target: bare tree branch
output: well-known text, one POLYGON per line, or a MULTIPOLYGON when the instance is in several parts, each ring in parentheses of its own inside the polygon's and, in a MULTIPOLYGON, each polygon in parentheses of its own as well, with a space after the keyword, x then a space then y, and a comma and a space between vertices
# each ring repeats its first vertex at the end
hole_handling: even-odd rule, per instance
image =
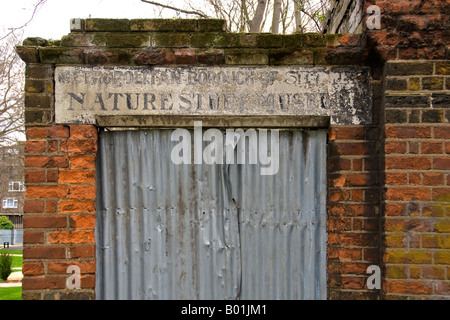
POLYGON ((168 9, 180 12, 187 14, 190 14, 197 15, 203 18, 209 18, 209 16, 205 15, 205 14, 198 11, 191 11, 182 9, 167 5, 152 1, 146 0, 140 0, 143 2, 168 9))
POLYGON ((7 33, 7 34, 0 38, 0 41, 2 41, 18 30, 21 29, 25 28, 34 18, 34 17, 39 9, 44 5, 47 0, 40 0, 35 4, 32 15, 28 21, 23 25, 19 27, 8 29, 11 31, 7 33))
POLYGON ((19 37, 10 32, 8 37, 3 39, 0 44, 0 132, 0 144, 12 144, 24 131, 24 96, 23 89, 24 85, 23 62, 17 56, 15 50, 15 46, 20 42, 21 36, 19 37))

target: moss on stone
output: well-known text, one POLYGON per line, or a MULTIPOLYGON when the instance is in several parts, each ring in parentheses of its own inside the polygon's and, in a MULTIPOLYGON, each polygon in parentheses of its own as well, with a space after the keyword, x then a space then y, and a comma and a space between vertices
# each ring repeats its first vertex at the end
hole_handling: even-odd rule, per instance
POLYGON ((312 65, 314 62, 314 52, 309 49, 301 49, 293 51, 292 50, 283 48, 284 49, 269 49, 269 61, 271 65, 312 65))
POLYGON ((38 37, 29 37, 24 40, 23 43, 24 46, 37 46, 42 47, 51 46, 52 44, 50 40, 48 40, 38 37))
POLYGON ((106 39, 107 45, 109 47, 145 47, 150 45, 150 35, 147 33, 109 33, 106 39))
POLYGON ((131 19, 130 22, 130 27, 131 31, 144 31, 167 32, 193 32, 197 30, 197 20, 191 19, 131 19))
POLYGON ((130 20, 126 19, 91 19, 91 18, 85 20, 85 30, 88 31, 102 31, 106 32, 111 31, 130 31, 130 20))
POLYGON ((261 34, 257 34, 256 41, 256 46, 262 48, 281 48, 283 45, 283 35, 278 34, 264 33, 259 33, 261 34))
POLYGON ((160 33, 152 33, 150 40, 150 47, 176 47, 178 48, 183 47, 190 47, 190 34, 186 33, 168 33, 162 32, 160 33))
POLYGON ((222 19, 198 19, 197 22, 197 31, 202 32, 222 32, 226 31, 227 27, 227 25, 226 20, 222 19))
POLYGON ((229 65, 269 65, 269 55, 267 50, 245 49, 229 49, 225 51, 225 63, 229 65))
POLYGON ((83 58, 83 50, 79 49, 70 49, 63 47, 58 47, 44 47, 39 50, 40 62, 43 63, 48 63, 55 64, 53 63, 64 64, 80 64, 84 63, 83 58))

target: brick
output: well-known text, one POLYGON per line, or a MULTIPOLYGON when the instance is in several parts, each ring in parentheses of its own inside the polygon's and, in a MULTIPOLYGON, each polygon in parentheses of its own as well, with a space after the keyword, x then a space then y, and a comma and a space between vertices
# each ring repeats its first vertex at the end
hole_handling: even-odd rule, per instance
POLYGON ((42 231, 38 231, 24 230, 23 237, 23 243, 26 244, 43 244, 44 242, 44 234, 42 231))
POLYGON ((81 275, 81 279, 80 280, 82 289, 94 289, 96 284, 95 275, 81 275))
POLYGON ((31 290, 54 289, 66 289, 66 276, 60 277, 47 277, 49 276, 42 277, 24 277, 22 281, 22 290, 31 290))
POLYGON ((197 61, 199 64, 214 65, 220 65, 225 64, 225 57, 223 49, 210 49, 212 50, 202 51, 197 53, 197 61))
POLYGON ((403 235, 395 234, 389 234, 385 236, 385 245, 390 248, 403 248, 405 247, 405 243, 403 240, 403 235))
POLYGON ((367 233, 355 233, 353 234, 330 234, 329 237, 329 244, 337 244, 345 246, 348 245, 359 246, 363 246, 376 245, 377 242, 376 235, 367 233))
POLYGON ((407 111, 405 110, 389 110, 389 109, 385 111, 385 122, 388 123, 406 123, 407 121, 407 111))
POLYGON ((30 127, 26 128, 26 135, 28 139, 43 138, 68 138, 69 136, 69 132, 68 127, 67 127, 60 125, 53 125, 55 126, 45 127, 30 127))
POLYGON ((47 170, 46 171, 46 182, 52 183, 52 182, 54 183, 58 182, 59 176, 59 170, 57 169, 53 170, 49 169, 47 170))
POLYGON ((425 90, 442 90, 444 85, 444 79, 440 77, 423 77, 422 80, 422 89, 425 90))
POLYGON ((449 126, 444 126, 446 127, 434 127, 433 130, 433 137, 437 139, 450 139, 450 133, 448 127, 449 126))
POLYGON ((27 65, 25 72, 25 77, 28 78, 40 79, 51 78, 53 77, 53 68, 50 64, 49 66, 43 65, 33 65, 29 64, 31 65, 27 65))
POLYGON ((43 80, 39 79, 39 80, 30 79, 26 79, 25 84, 25 92, 30 93, 53 93, 53 81, 51 80, 43 80))
POLYGON ((398 266, 387 265, 389 266, 386 266, 386 277, 392 279, 404 279, 408 278, 407 271, 406 267, 402 265, 400 266, 396 265, 398 266))
POLYGON ((368 266, 366 263, 350 262, 343 262, 345 263, 341 263, 341 270, 342 274, 365 274, 368 266))
POLYGON ((26 197, 30 199, 33 198, 63 198, 67 197, 68 192, 67 194, 68 189, 66 186, 60 185, 50 186, 52 185, 46 186, 48 185, 41 185, 37 186, 28 186, 26 190, 26 197))
POLYGON ((450 251, 448 250, 444 251, 439 251, 434 253, 434 263, 437 264, 441 264, 450 265, 450 251))
POLYGON ((25 146, 25 153, 41 153, 45 152, 46 148, 46 146, 45 141, 41 140, 37 141, 26 141, 25 146))
POLYGON ((170 50, 155 48, 148 48, 148 49, 137 51, 134 55, 133 60, 136 65, 160 65, 173 63, 174 58, 173 56, 173 52, 170 50))
POLYGON ((447 280, 447 282, 440 282, 434 283, 435 290, 435 294, 448 296, 450 292, 450 284, 447 280))
POLYGON ((421 153, 424 154, 442 154, 443 152, 443 146, 442 142, 432 141, 426 141, 421 143, 421 153))
POLYGON ((85 261, 74 261, 68 260, 70 261, 50 261, 48 264, 48 274, 67 274, 67 270, 69 266, 75 265, 79 267, 80 269, 80 273, 82 274, 86 274, 95 273, 95 260, 85 261))
POLYGON ((364 285, 364 279, 360 277, 342 277, 342 289, 363 289, 364 285))
POLYGON ((438 234, 426 234, 422 235, 422 246, 425 248, 445 248, 445 241, 443 236, 438 234))
POLYGON ((436 70, 436 74, 441 75, 450 75, 450 63, 448 62, 436 62, 435 65, 436 70))
POLYGON ((433 231, 433 227, 432 222, 426 219, 408 219, 410 220, 406 220, 404 226, 404 230, 410 232, 431 232, 433 231))
POLYGON ((70 138, 73 139, 97 139, 97 129, 95 126, 89 125, 71 125, 70 128, 70 138))
POLYGON ((94 229, 95 225, 95 215, 72 215, 70 218, 70 226, 74 228, 81 229, 94 229))
POLYGON ((408 184, 411 185, 421 185, 421 174, 417 172, 411 172, 409 173, 408 174, 408 184))
POLYGON ((94 186, 80 185, 72 185, 69 187, 70 197, 72 199, 96 199, 96 187, 94 186))
POLYGON ((434 225, 434 231, 441 233, 450 233, 450 219, 445 219, 447 220, 441 220, 437 221, 434 225))
POLYGON ((95 200, 60 200, 59 203, 59 208, 61 213, 94 213, 95 211, 95 200))
POLYGON ((392 138, 431 138, 431 128, 426 126, 386 126, 385 131, 386 137, 387 139, 392 138))
POLYGON ((75 246, 71 246, 69 249, 69 254, 70 258, 74 259, 81 258, 94 258, 95 256, 95 246, 93 245, 77 245, 75 246))
POLYGON ((397 201, 408 201, 412 200, 423 201, 431 201, 431 190, 426 188, 416 188, 412 187, 410 188, 391 188, 387 190, 386 195, 386 200, 397 201))
POLYGON ((405 251, 401 250, 390 250, 386 252, 386 256, 385 258, 387 263, 392 263, 415 264, 428 264, 432 262, 432 253, 428 251, 410 250, 405 251))
POLYGON ((65 216, 26 216, 23 218, 23 222, 24 228, 61 228, 66 227, 67 221, 65 220, 67 220, 65 216))
POLYGON ((450 157, 439 157, 437 158, 433 158, 433 169, 440 170, 449 170, 450 168, 450 157))
POLYGON ((179 50, 175 50, 174 53, 175 64, 180 64, 185 65, 194 64, 196 61, 196 54, 195 50, 189 49, 181 49, 179 50))
POLYGON ((432 294, 432 287, 431 282, 426 282, 415 280, 388 280, 385 282, 386 290, 387 292, 392 293, 416 294, 432 294))
POLYGON ((385 161, 385 165, 386 169, 392 169, 415 170, 426 170, 431 169, 432 161, 430 158, 424 157, 397 156, 387 156, 385 161))
POLYGON ((436 108, 446 108, 450 107, 450 94, 441 94, 433 93, 432 96, 432 106, 436 108))
POLYGON ((404 230, 405 220, 403 219, 395 219, 389 218, 391 219, 386 219, 384 226, 385 231, 391 232, 402 231, 404 230))
POLYGON ((423 173, 422 182, 423 184, 429 186, 434 186, 443 185, 445 182, 445 178, 443 173, 435 173, 429 172, 425 172, 423 173))
POLYGON ((59 141, 57 140, 47 140, 47 152, 50 153, 58 152, 59 150, 59 141))
POLYGON ((437 123, 446 122, 445 119, 445 117, 444 110, 435 109, 433 110, 426 110, 422 111, 422 123, 437 123))
POLYGON ((408 88, 406 79, 398 79, 392 78, 386 80, 386 90, 400 91, 405 90, 408 88))
POLYGON ((96 140, 92 139, 83 139, 81 140, 69 140, 67 146, 69 154, 70 153, 95 154, 97 150, 97 145, 96 140))
POLYGON ((362 252, 361 249, 343 248, 335 248, 333 252, 329 255, 330 259, 332 257, 338 259, 340 260, 338 261, 350 261, 361 260, 362 256, 362 252))
POLYGON ((70 168, 87 169, 95 169, 95 166, 96 156, 75 155, 70 156, 70 168))
POLYGON ((61 259, 65 258, 66 254, 66 250, 64 247, 60 246, 34 246, 32 247, 28 246, 24 246, 23 251, 23 258, 26 259, 41 259, 44 257, 47 259, 61 259))
POLYGON ((24 102, 27 109, 32 108, 41 109, 45 109, 50 110, 54 105, 53 96, 52 94, 38 93, 40 94, 30 93, 25 93, 25 98, 24 102))
POLYGON ((408 81, 408 90, 413 91, 417 91, 421 89, 421 79, 419 78, 409 78, 408 81))
POLYGON ((386 140, 384 149, 386 154, 391 154, 396 153, 403 154, 407 152, 407 143, 403 141, 387 141, 386 140))
POLYGON ((335 146, 335 150, 337 154, 342 155, 363 155, 367 154, 369 150, 373 150, 373 145, 369 143, 359 142, 343 142, 341 143, 336 143, 335 146))
POLYGON ((24 261, 22 267, 22 271, 23 275, 28 276, 44 275, 44 264, 41 262, 28 262, 24 261))
POLYGON ((130 30, 130 20, 126 19, 114 19, 90 18, 85 20, 85 31, 90 32, 96 31, 122 32, 130 30))
POLYGON ((42 200, 30 200, 26 199, 24 203, 24 209, 23 207, 24 213, 43 213, 44 211, 44 201, 42 200))
POLYGON ((57 207, 57 201, 55 200, 46 200, 46 203, 45 212, 50 213, 56 213, 57 207))
POLYGON ((432 62, 427 62, 419 63, 421 62, 416 62, 394 63, 390 62, 386 64, 386 75, 396 76, 419 75, 432 75, 434 67, 432 62))
POLYGON ((402 95, 400 96, 387 96, 385 99, 386 107, 389 108, 424 108, 429 107, 429 96, 425 95, 402 95))
POLYGON ((385 177, 385 183, 388 185, 407 185, 407 180, 408 178, 407 173, 398 173, 386 172, 385 177))
POLYGON ((49 234, 49 242, 55 244, 72 244, 95 243, 94 230, 77 230, 69 231, 64 230, 60 231, 54 231, 49 234))
POLYGON ((59 173, 59 183, 63 184, 64 183, 70 183, 91 184, 95 184, 95 171, 93 170, 86 170, 71 169, 67 170, 60 170, 59 173))
POLYGON ((69 165, 69 160, 68 156, 25 156, 25 167, 30 168, 67 168, 69 165))

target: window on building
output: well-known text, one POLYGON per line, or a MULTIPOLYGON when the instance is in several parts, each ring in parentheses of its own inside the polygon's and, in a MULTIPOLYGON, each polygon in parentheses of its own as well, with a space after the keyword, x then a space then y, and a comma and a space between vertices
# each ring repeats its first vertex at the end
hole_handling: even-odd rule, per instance
POLYGON ((3 208, 17 208, 18 206, 18 199, 16 198, 6 198, 4 199, 3 200, 3 208))
POLYGON ((10 192, 25 191, 25 186, 23 182, 17 181, 10 181, 9 184, 9 189, 8 189, 10 192))

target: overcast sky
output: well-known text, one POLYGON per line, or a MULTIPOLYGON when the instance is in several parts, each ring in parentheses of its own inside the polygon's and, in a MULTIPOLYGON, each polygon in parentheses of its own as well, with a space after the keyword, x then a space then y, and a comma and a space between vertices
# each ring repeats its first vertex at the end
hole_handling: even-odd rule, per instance
MULTIPOLYGON (((31 37, 41 37, 47 39, 59 39, 70 32, 70 19, 73 18, 139 18, 155 18, 154 6, 141 2, 141 0, 47 0, 45 4, 38 10, 33 19, 24 30, 25 32, 24 38, 31 37)), ((39 0, 1 0, 0 20, 0 24, 4 30, 8 28, 20 27, 32 17, 34 6, 39 0)), ((176 12, 171 10, 165 10, 166 17, 170 18, 176 16, 176 12)), ((171 3, 175 5, 183 0, 175 0, 167 1, 161 0, 160 3, 171 3)))

